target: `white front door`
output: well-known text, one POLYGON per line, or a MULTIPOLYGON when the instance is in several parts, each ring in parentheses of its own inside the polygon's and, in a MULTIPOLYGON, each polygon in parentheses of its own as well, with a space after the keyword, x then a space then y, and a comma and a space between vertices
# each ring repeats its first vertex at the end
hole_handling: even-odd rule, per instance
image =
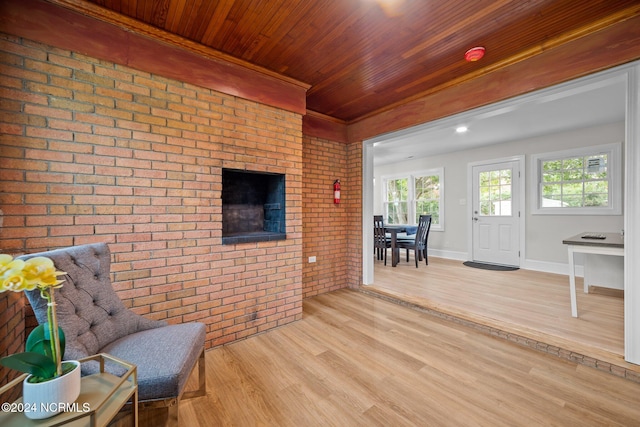
POLYGON ((473 260, 479 262, 515 266, 519 266, 520 228, 520 205, 519 182, 520 176, 518 160, 473 166, 472 213, 473 260))

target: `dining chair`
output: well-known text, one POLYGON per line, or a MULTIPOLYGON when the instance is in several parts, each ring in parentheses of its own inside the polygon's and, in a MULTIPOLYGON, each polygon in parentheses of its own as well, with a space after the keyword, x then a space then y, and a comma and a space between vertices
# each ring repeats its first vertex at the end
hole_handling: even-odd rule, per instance
POLYGON ((377 256, 378 260, 384 259, 384 265, 386 265, 387 257, 387 249, 391 247, 391 243, 387 237, 385 231, 383 216, 381 215, 374 215, 374 250, 377 256))
POLYGON ((422 260, 423 255, 425 260, 426 265, 428 265, 427 252, 427 242, 431 224, 432 216, 430 215, 420 215, 417 230, 414 238, 407 237, 398 239, 396 245, 399 248, 406 248, 406 253, 407 263, 409 260, 409 250, 413 248, 416 267, 418 269, 418 262, 422 260))

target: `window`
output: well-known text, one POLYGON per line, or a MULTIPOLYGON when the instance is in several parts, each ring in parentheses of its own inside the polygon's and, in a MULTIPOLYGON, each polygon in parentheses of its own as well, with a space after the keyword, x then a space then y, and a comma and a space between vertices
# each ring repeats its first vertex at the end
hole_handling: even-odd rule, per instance
POLYGON ((537 155, 532 157, 535 174, 535 202, 532 206, 534 214, 612 215, 620 215, 622 211, 622 199, 621 178, 622 174, 621 143, 611 144, 537 155))
POLYGON ((417 225, 420 215, 428 214, 432 215, 432 225, 440 224, 440 213, 441 195, 440 174, 428 174, 430 175, 414 176, 414 185, 415 205, 413 221, 417 225))
POLYGON ((432 214, 432 229, 439 230, 444 229, 443 218, 443 209, 444 205, 443 194, 443 168, 418 172, 407 175, 383 178, 384 188, 384 198, 385 222, 389 224, 417 224, 419 216, 425 214, 432 214))
POLYGON ((393 224, 408 224, 408 213, 409 209, 408 202, 408 188, 409 178, 399 178, 386 181, 386 201, 385 205, 386 209, 386 223, 393 224))
POLYGON ((504 169, 482 172, 479 173, 479 192, 480 210, 479 215, 484 216, 511 216, 512 169, 504 169))

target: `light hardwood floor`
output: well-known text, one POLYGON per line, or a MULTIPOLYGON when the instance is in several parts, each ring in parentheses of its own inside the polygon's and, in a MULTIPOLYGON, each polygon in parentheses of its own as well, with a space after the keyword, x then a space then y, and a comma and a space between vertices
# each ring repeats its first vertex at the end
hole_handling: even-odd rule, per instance
POLYGON ((207 352, 207 396, 180 402, 180 425, 195 426, 535 426, 541 425, 576 426, 608 425, 637 426, 640 421, 640 384, 539 352, 412 309, 352 290, 341 290, 305 300, 303 320, 207 352))
POLYGON ((422 264, 416 269, 412 257, 407 264, 403 253, 399 264, 395 269, 376 260, 374 270, 374 285, 364 288, 459 317, 510 332, 523 335, 543 342, 623 366, 632 368, 636 366, 624 362, 623 298, 592 293, 586 294, 582 291, 582 278, 577 278, 578 319, 571 316, 568 276, 524 270, 497 272, 466 267, 460 261, 429 257, 429 266, 422 264))

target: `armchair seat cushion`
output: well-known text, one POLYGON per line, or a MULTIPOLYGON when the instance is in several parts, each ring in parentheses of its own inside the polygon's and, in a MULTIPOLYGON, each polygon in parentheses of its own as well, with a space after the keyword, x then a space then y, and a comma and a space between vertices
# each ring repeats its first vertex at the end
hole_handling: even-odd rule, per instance
MULTIPOLYGON (((205 339, 205 325, 201 323, 186 323, 166 326, 161 328, 146 330, 122 337, 102 348, 100 352, 107 353, 136 365, 138 378, 139 400, 161 399, 178 396, 183 388, 203 348, 205 339)), ((115 366, 107 365, 106 369, 115 375, 121 375, 125 372, 115 372, 115 366)))

